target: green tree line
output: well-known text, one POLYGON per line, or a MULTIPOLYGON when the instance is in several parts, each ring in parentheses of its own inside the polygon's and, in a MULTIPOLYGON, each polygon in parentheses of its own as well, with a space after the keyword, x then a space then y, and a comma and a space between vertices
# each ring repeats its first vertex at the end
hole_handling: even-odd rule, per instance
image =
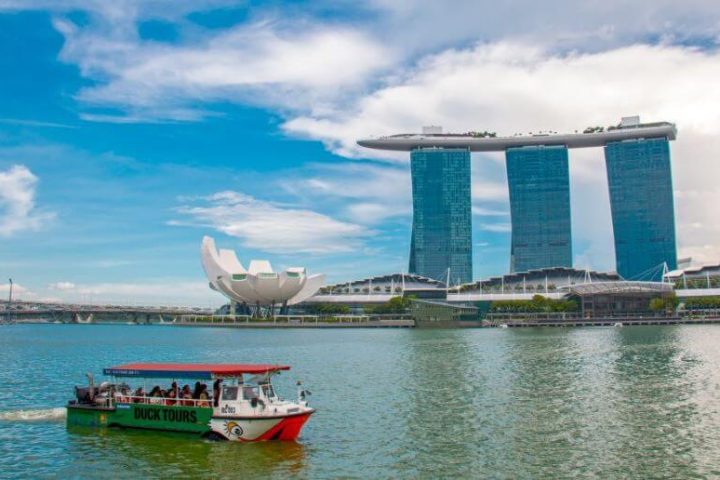
POLYGON ((574 312, 579 310, 579 306, 575 300, 560 300, 550 299, 540 295, 536 295, 530 300, 511 300, 493 301, 491 304, 491 311, 499 313, 508 313, 525 312, 532 313, 555 312, 574 312))
POLYGON ((720 308, 720 297, 692 297, 684 299, 685 309, 716 309, 720 308))

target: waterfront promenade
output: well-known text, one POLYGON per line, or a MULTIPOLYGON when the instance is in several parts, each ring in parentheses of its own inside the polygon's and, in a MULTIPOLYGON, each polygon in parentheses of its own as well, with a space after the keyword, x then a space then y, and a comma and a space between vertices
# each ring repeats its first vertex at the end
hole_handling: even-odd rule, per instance
POLYGON ((271 318, 253 318, 249 316, 216 315, 211 316, 185 315, 178 318, 172 325, 188 327, 222 327, 245 328, 410 328, 415 327, 415 321, 408 315, 397 315, 388 317, 361 315, 349 315, 329 317, 324 317, 312 315, 278 315, 271 318))
POLYGON ((619 323, 625 326, 640 325, 720 324, 720 309, 696 310, 679 310, 671 315, 667 314, 646 315, 636 314, 619 315, 608 317, 584 317, 578 312, 530 313, 504 313, 490 312, 485 317, 469 320, 430 322, 418 322, 410 313, 398 314, 277 315, 270 317, 255 317, 247 315, 215 315, 208 309, 174 306, 131 306, 50 304, 19 302, 13 308, 0 311, 0 323, 28 323, 113 324, 159 325, 185 327, 263 328, 271 329, 306 328, 419 328, 436 327, 459 328, 486 328, 571 327, 614 326, 619 323))

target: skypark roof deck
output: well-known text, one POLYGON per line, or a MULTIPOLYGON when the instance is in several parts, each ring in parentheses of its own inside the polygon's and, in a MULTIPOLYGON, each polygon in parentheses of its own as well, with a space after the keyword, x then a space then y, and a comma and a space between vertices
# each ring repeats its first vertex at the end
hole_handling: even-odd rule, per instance
POLYGON ((604 130, 585 133, 517 135, 508 137, 482 136, 473 133, 461 134, 442 134, 438 133, 424 134, 403 134, 384 137, 362 139, 357 142, 360 146, 376 149, 398 151, 410 151, 420 148, 462 148, 477 152, 505 151, 510 148, 533 146, 566 146, 570 148, 602 147, 608 143, 632 139, 651 138, 666 138, 670 140, 676 140, 677 130, 674 124, 667 122, 655 123, 613 127, 604 130))

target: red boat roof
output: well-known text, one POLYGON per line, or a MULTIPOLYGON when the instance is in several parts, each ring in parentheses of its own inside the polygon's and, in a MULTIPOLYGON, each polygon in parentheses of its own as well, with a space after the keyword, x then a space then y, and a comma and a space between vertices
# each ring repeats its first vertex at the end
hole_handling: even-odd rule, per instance
POLYGON ((210 379, 214 377, 235 377, 244 374, 261 374, 291 369, 286 365, 262 364, 205 364, 183 363, 130 363, 104 369, 103 374, 120 377, 143 377, 148 378, 152 377, 169 378, 191 378, 210 379))

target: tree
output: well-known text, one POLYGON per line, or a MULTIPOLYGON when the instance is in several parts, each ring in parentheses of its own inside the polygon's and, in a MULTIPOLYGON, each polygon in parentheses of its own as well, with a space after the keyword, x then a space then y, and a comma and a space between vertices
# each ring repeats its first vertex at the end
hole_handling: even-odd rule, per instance
POLYGON ((541 295, 534 295, 532 300, 515 300, 493 301, 491 304, 491 311, 509 313, 522 313, 531 312, 535 313, 546 312, 570 312, 579 310, 578 304, 572 300, 555 300, 547 298, 541 295))
POLYGON ((382 314, 398 314, 407 312, 410 306, 413 297, 403 297, 397 296, 392 298, 383 304, 374 306, 365 306, 365 310, 367 313, 382 314))
POLYGON ((649 306, 650 310, 657 312, 665 312, 669 314, 672 314, 679 304, 679 300, 674 293, 672 295, 656 298, 651 299, 649 306))
POLYGON ((311 314, 321 315, 344 314, 348 314, 352 311, 348 305, 340 304, 312 304, 307 306, 307 311, 311 314))
POLYGON ((662 298, 652 298, 649 305, 650 310, 654 311, 655 312, 659 312, 664 311, 665 307, 665 303, 662 298))

